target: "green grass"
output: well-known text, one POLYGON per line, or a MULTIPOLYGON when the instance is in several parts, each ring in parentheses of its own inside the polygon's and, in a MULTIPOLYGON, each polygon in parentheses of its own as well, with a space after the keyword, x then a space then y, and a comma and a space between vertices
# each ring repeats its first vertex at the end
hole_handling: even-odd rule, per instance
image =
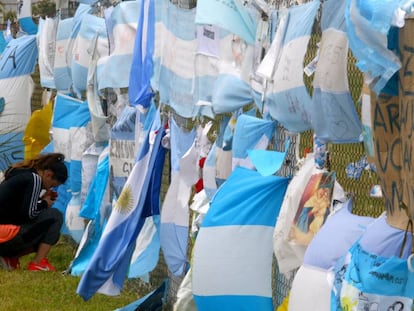
POLYGON ((28 255, 21 258, 21 269, 13 271, 5 271, 0 268, 0 284, 1 310, 24 311, 22 310, 41 311, 55 311, 97 310, 101 311, 112 310, 125 306, 148 293, 151 289, 142 282, 138 280, 126 281, 121 295, 113 297, 100 294, 96 294, 89 300, 85 302, 76 292, 80 277, 62 274, 66 270, 74 256, 75 249, 72 243, 63 237, 57 245, 53 247, 49 255, 49 260, 56 268, 58 272, 34 272, 26 270, 27 265, 34 254, 28 255))

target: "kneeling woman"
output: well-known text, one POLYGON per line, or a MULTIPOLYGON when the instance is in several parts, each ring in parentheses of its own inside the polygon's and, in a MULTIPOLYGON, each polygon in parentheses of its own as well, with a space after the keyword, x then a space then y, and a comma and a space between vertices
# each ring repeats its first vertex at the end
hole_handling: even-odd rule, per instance
POLYGON ((51 247, 58 242, 63 221, 63 215, 56 208, 51 208, 57 196, 53 188, 63 184, 67 180, 68 174, 64 161, 64 155, 59 153, 42 154, 38 158, 17 163, 6 170, 4 179, 0 186, 0 263, 4 269, 11 270, 19 268, 19 257, 32 253, 37 253, 28 266, 28 270, 37 271, 55 271, 54 267, 48 262, 47 256, 51 247))

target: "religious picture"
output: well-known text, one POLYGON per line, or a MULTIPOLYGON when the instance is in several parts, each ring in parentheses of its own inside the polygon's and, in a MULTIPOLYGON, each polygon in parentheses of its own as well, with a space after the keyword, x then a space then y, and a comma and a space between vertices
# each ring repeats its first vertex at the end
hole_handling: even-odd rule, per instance
POLYGON ((301 245, 308 245, 325 221, 330 212, 330 208, 334 184, 336 176, 335 172, 321 172, 313 175, 307 184, 299 203, 299 207, 295 216, 290 233, 290 239, 291 241, 301 245))

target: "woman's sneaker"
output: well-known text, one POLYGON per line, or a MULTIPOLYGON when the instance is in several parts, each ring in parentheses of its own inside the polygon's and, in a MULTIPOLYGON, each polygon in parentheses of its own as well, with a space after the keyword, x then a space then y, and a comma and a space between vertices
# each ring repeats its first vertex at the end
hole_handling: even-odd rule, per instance
POLYGON ((19 259, 18 257, 0 257, 0 264, 3 269, 6 270, 11 271, 20 268, 20 264, 19 259))
POLYGON ((43 258, 39 263, 34 263, 33 261, 29 262, 28 266, 28 270, 33 271, 56 271, 56 270, 49 262, 47 258, 43 258))

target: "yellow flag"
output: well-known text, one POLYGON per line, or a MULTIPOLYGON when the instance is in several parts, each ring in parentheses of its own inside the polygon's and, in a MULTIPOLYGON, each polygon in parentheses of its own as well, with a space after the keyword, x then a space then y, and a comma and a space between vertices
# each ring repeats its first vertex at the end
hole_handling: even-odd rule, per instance
POLYGON ((53 102, 50 100, 42 109, 34 111, 29 120, 24 133, 23 142, 25 146, 24 151, 24 156, 25 160, 36 158, 40 153, 45 146, 50 142, 50 137, 49 132, 51 125, 53 110, 53 102))

